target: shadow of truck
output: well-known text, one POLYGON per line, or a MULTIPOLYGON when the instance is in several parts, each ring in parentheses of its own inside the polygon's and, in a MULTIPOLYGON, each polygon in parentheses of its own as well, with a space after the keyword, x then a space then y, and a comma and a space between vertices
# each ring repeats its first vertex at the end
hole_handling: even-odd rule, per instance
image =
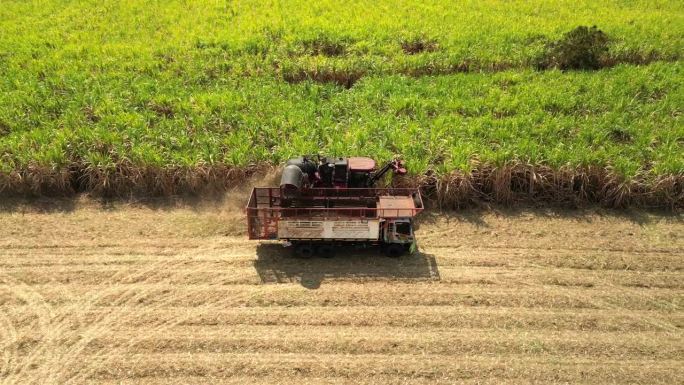
POLYGON ((257 259, 254 264, 262 283, 289 283, 298 282, 303 286, 310 289, 317 289, 325 279, 340 280, 368 280, 379 279, 416 281, 414 280, 440 280, 438 268, 433 255, 418 252, 398 258, 385 257, 378 248, 358 249, 351 247, 342 247, 337 249, 335 257, 329 258, 316 257, 308 259, 293 258, 291 249, 278 244, 270 243, 263 243, 257 246, 257 259))

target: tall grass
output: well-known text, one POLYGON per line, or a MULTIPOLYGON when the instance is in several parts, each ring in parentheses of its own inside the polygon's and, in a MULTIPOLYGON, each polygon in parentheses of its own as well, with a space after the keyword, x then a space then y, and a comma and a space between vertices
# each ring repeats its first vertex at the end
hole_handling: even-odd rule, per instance
MULTIPOLYGON (((648 165, 648 171, 656 174, 677 173, 683 169, 682 145, 684 130, 681 120, 684 91, 680 84, 684 68, 679 62, 638 67, 622 66, 599 73, 508 71, 491 74, 461 74, 411 79, 400 75, 366 78, 347 92, 334 85, 308 82, 292 85, 267 77, 226 80, 222 87, 187 87, 182 76, 156 84, 152 78, 140 79, 137 86, 116 88, 113 78, 105 93, 97 86, 75 82, 68 94, 45 90, 25 116, 13 112, 2 117, 11 130, 0 139, 3 168, 7 171, 36 163, 58 168, 77 162, 106 168, 124 160, 135 165, 166 166, 189 166, 222 163, 239 166, 262 162, 278 162, 300 153, 370 154, 383 159, 402 154, 412 165, 413 172, 421 173, 429 169, 445 172, 455 169, 468 172, 474 160, 500 165, 513 160, 554 166, 613 166, 624 176, 631 177, 648 165), (63 106, 56 115, 47 106, 52 104, 63 106)), ((3 94, 4 112, 27 109, 19 89, 3 94)))
POLYGON ((34 191, 50 190, 40 180, 55 188, 95 189, 111 183, 140 184, 142 173, 168 182, 142 183, 156 191, 176 191, 171 185, 212 180, 230 181, 217 175, 227 170, 248 169, 304 153, 373 155, 376 159, 404 156, 415 175, 467 175, 478 170, 509 168, 519 165, 540 165, 554 170, 598 168, 620 181, 640 180, 652 186, 658 180, 684 174, 683 76, 680 55, 684 48, 684 9, 679 2, 523 2, 344 2, 275 1, 271 2, 193 1, 64 2, 54 1, 4 1, 0 13, 0 165, 6 188, 31 179, 34 191), (549 44, 577 25, 596 25, 611 38, 603 70, 589 72, 536 71, 538 57, 549 44), (191 169, 204 176, 196 180, 191 169))

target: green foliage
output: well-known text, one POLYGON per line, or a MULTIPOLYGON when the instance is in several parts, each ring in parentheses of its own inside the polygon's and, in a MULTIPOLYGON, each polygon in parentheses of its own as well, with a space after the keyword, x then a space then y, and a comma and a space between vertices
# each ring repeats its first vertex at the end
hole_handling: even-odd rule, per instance
POLYGON ((321 1, 151 1, 48 1, 4 1, 0 13, 0 168, 4 171, 39 165, 59 170, 73 163, 111 168, 122 162, 143 166, 246 165, 262 162, 278 162, 297 154, 370 155, 381 159, 401 154, 410 164, 412 172, 470 170, 476 162, 506 163, 520 161, 553 165, 615 165, 628 177, 643 167, 656 175, 684 171, 684 130, 681 120, 684 97, 681 54, 684 50, 684 10, 678 1, 647 2, 539 1, 524 2, 476 1, 450 4, 440 1, 403 2, 386 0, 378 3, 321 1), (599 50, 613 68, 590 72, 535 71, 534 64, 548 41, 555 41, 577 25, 598 24, 612 39, 607 51, 599 50))
POLYGON ((595 70, 601 68, 606 61, 606 57, 609 47, 609 37, 595 26, 590 28, 585 26, 580 26, 563 35, 561 39, 548 44, 542 57, 539 61, 538 67, 543 68, 558 68, 562 70, 595 70))

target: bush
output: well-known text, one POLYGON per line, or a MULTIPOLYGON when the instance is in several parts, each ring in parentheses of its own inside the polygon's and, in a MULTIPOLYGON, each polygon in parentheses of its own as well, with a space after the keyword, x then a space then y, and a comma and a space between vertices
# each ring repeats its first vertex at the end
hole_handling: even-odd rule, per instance
POLYGON ((564 70, 593 70, 601 68, 607 54, 610 40, 606 34, 595 26, 589 27, 583 26, 579 26, 564 35, 561 39, 551 42, 546 45, 545 51, 539 59, 537 65, 539 69, 557 68, 564 70))

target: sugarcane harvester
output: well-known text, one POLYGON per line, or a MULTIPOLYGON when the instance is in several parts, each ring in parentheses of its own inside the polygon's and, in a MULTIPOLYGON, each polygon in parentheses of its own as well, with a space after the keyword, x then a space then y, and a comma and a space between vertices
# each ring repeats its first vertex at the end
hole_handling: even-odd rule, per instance
POLYGON ((374 160, 366 157, 341 157, 304 156, 287 161, 278 187, 254 187, 246 208, 249 238, 259 240, 279 240, 292 247, 296 256, 307 258, 316 255, 330 257, 339 246, 352 245, 364 247, 379 246, 388 256, 397 257, 415 250, 416 246, 413 227, 413 218, 424 209, 419 189, 401 188, 379 188, 374 185, 390 171, 396 175, 407 174, 403 162, 396 160, 391 160, 378 170, 374 160))

